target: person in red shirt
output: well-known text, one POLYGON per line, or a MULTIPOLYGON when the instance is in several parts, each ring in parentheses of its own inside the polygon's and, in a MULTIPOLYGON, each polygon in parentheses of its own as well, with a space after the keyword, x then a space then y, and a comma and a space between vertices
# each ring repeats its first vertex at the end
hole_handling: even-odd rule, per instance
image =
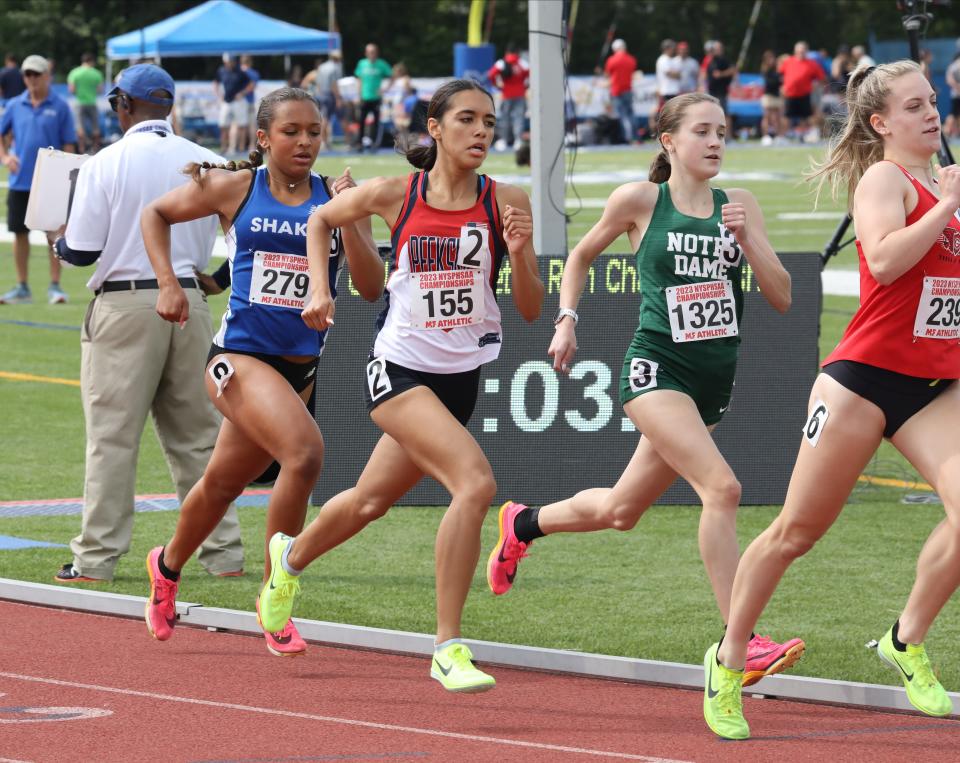
POLYGON ((635 58, 627 52, 627 43, 622 39, 616 39, 612 44, 613 53, 608 57, 604 67, 604 72, 609 81, 609 88, 611 100, 617 117, 621 123, 625 143, 634 142, 635 136, 632 81, 633 75, 637 68, 637 63, 635 58))
POLYGON ((529 81, 529 67, 520 57, 515 45, 509 44, 506 49, 504 57, 496 62, 487 73, 487 77, 493 85, 501 90, 500 112, 498 118, 499 138, 495 146, 499 150, 505 150, 512 145, 515 150, 520 147, 524 130, 527 104, 526 93, 529 81))
POLYGON ((806 42, 799 41, 795 44, 793 56, 785 58, 778 68, 783 80, 782 91, 785 101, 785 115, 792 128, 797 129, 802 136, 812 124, 814 115, 811 96, 817 83, 825 81, 826 75, 817 61, 808 57, 809 47, 806 42))
MULTIPOLYGON (((704 713, 713 732, 727 738, 745 738, 750 732, 742 713, 740 675, 752 629, 790 564, 812 548, 836 520, 862 472, 886 438, 942 498, 946 516, 932 531, 919 555, 913 587, 896 623, 878 640, 877 655, 899 673, 912 706, 929 715, 942 716, 953 712, 951 700, 934 674, 922 643, 936 617, 960 584, 960 384, 960 173, 956 164, 933 171, 930 164, 940 147, 941 131, 935 91, 914 61, 900 61, 854 71, 847 89, 848 121, 825 161, 813 175, 851 194, 861 273, 861 303, 837 348, 828 356, 811 392, 808 418, 782 513, 744 552, 736 574, 727 633, 707 651, 704 713)), ((890 588, 899 588, 903 581, 890 580, 890 588)))

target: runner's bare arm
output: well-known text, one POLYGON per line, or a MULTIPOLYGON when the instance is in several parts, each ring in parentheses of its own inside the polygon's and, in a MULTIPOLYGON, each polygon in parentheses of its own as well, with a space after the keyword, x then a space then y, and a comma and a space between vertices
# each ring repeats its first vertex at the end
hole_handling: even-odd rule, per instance
POLYGON ((856 232, 871 274, 882 285, 887 285, 916 265, 936 241, 960 204, 960 169, 955 165, 939 169, 940 201, 913 225, 906 226, 907 213, 913 209, 916 192, 912 185, 897 166, 890 162, 878 162, 867 170, 855 190, 853 212, 856 232))
POLYGON ((780 313, 785 313, 791 305, 791 277, 783 266, 768 240, 762 211, 752 193, 743 189, 728 189, 727 195, 730 202, 722 208, 722 222, 735 236, 756 278, 761 293, 771 306, 780 313))
POLYGON ((544 295, 544 286, 539 274, 537 256, 532 243, 533 228, 530 202, 528 196, 522 189, 507 184, 497 184, 497 200, 499 208, 503 210, 503 221, 504 237, 509 249, 512 279, 511 289, 515 305, 526 321, 532 322, 540 316, 544 295))
MULTIPOLYGON (((598 255, 624 233, 631 233, 631 242, 637 246, 656 204, 658 189, 655 184, 645 181, 622 185, 613 192, 607 202, 600 220, 593 226, 568 256, 563 272, 560 291, 560 307, 576 310, 591 265, 598 255)), ((558 324, 547 353, 554 358, 554 369, 563 372, 567 371, 577 349, 574 320, 570 318, 563 318, 558 324)))

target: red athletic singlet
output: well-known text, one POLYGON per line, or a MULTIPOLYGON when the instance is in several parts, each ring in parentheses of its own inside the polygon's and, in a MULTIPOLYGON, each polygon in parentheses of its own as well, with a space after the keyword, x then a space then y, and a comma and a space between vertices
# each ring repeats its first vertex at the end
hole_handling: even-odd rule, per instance
MULTIPOLYGON (((860 269, 860 306, 848 326, 840 343, 823 364, 841 360, 852 360, 914 377, 954 379, 960 378, 960 209, 932 246, 915 266, 887 286, 880 285, 871 274, 859 240, 856 242, 860 269)), ((938 199, 904 168, 900 167, 918 192, 918 203, 906 219, 906 226, 914 224, 937 203, 938 199)))
POLYGON ((496 201, 496 183, 484 175, 478 176, 478 197, 473 206, 462 210, 441 210, 426 204, 427 176, 426 171, 410 175, 405 201, 391 235, 393 255, 387 282, 387 307, 378 320, 378 330, 373 354, 410 369, 438 373, 457 373, 472 370, 497 358, 501 344, 500 314, 495 292, 500 266, 507 251, 496 201))

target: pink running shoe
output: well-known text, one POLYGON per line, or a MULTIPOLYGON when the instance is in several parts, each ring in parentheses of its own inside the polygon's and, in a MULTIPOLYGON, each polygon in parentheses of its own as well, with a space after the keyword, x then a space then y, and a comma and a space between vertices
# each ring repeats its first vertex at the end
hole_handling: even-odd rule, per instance
POLYGON ((160 572, 158 561, 164 547, 156 547, 149 552, 146 561, 146 567, 149 575, 151 586, 150 596, 145 607, 145 619, 149 632, 156 640, 163 641, 168 640, 172 635, 176 622, 176 595, 178 588, 178 582, 172 581, 167 578, 160 572))
MULTIPOLYGON (((267 649, 275 656, 286 657, 293 657, 302 655, 306 652, 307 646, 297 630, 291 618, 281 631, 273 633, 264 631, 267 649)), ((259 601, 259 596, 256 602, 258 621, 260 623, 259 601)))
POLYGON ((748 644, 746 663, 742 683, 743 687, 751 686, 766 676, 777 674, 794 665, 803 655, 805 648, 804 642, 798 638, 793 638, 782 644, 776 643, 768 637, 760 635, 755 635, 748 644))
POLYGON ((525 505, 508 501, 500 508, 498 520, 499 524, 499 540, 489 555, 487 567, 487 582, 494 595, 502 595, 508 592, 512 586, 517 572, 519 561, 527 556, 526 551, 532 543, 524 543, 518 540, 514 532, 514 521, 518 513, 526 509, 525 505))

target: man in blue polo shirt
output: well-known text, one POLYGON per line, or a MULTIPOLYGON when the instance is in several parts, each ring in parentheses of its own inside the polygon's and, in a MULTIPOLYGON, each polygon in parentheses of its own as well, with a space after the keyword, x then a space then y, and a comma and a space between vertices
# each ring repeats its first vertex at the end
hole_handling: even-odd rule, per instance
MULTIPOLYGON (((18 285, 0 297, 0 304, 29 303, 33 299, 28 285, 29 231, 24 222, 37 155, 40 148, 51 147, 74 153, 77 139, 72 114, 67 102, 50 91, 49 61, 38 55, 29 55, 20 65, 27 90, 8 102, 0 120, 0 161, 9 171, 7 228, 15 235, 14 254, 18 285)), ((47 292, 50 304, 65 303, 68 295, 59 286, 60 261, 50 252, 51 282, 47 292)))

